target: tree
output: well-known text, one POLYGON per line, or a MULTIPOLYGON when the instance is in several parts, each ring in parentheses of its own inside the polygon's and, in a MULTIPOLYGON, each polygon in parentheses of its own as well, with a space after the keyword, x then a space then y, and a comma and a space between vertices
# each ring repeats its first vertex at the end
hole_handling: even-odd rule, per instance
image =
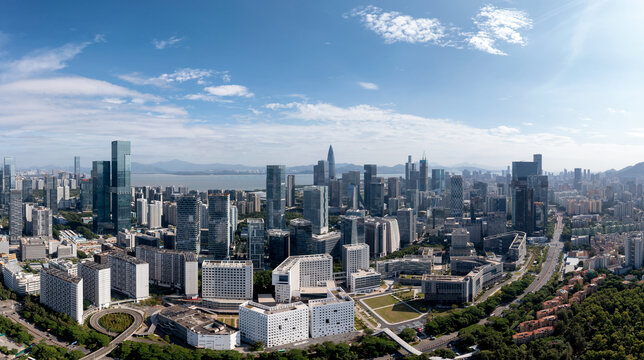
POLYGON ((256 271, 253 276, 254 288, 254 294, 270 293, 274 293, 274 287, 272 284, 272 270, 262 270, 260 271, 256 271))
POLYGON ((250 350, 253 351, 263 351, 264 347, 264 343, 261 341, 255 341, 252 345, 251 343, 250 350))
POLYGON ((416 332, 414 329, 410 328, 405 328, 400 332, 399 337, 408 343, 414 341, 416 337, 416 332))

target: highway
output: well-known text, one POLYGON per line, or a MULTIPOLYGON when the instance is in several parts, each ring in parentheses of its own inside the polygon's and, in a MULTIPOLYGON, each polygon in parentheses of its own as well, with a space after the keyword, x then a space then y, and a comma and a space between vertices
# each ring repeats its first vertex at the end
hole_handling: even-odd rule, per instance
POLYGON ((82 358, 81 360, 100 359, 107 355, 121 343, 131 336, 143 323, 143 316, 140 312, 133 309, 125 308, 111 308, 95 313, 90 319, 91 326, 96 329, 96 330, 105 334, 113 334, 105 329, 98 323, 98 319, 104 315, 111 313, 125 313, 131 315, 134 320, 131 326, 111 341, 108 346, 107 346, 97 350, 82 358))

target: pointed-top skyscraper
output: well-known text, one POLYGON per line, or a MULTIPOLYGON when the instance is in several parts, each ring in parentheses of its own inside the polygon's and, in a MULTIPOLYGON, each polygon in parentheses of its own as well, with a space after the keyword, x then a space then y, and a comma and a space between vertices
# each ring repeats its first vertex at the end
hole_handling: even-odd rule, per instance
POLYGON ((335 179, 336 177, 335 160, 332 145, 330 145, 327 158, 329 169, 329 179, 335 179))

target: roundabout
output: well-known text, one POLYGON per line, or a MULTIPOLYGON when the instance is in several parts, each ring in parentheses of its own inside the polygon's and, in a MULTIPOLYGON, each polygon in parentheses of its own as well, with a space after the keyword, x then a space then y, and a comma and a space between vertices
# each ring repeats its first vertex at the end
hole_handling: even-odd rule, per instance
POLYGON ((114 337, 111 343, 107 346, 85 356, 82 360, 99 359, 107 355, 119 344, 128 338, 142 325, 144 320, 143 316, 140 312, 133 309, 125 308, 112 308, 99 311, 93 314, 90 318, 90 326, 101 333, 114 337), (111 331, 102 326, 99 320, 108 314, 124 314, 132 316, 132 322, 129 327, 119 334, 111 331))

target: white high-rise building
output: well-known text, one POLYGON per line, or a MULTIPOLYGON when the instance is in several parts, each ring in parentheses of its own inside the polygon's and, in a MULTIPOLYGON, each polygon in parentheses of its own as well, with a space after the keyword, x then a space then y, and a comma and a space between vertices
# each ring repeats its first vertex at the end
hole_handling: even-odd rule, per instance
POLYGON ((641 268, 644 264, 644 242, 641 235, 636 237, 630 237, 626 239, 624 244, 625 252, 625 265, 633 267, 635 269, 641 268))
POLYGON ((369 245, 365 243, 361 244, 351 244, 343 245, 342 252, 342 263, 343 269, 346 274, 347 278, 348 278, 350 274, 355 272, 360 269, 369 269, 369 245))
POLYGON ((32 208, 31 217, 31 233, 33 236, 37 236, 52 237, 52 214, 50 209, 43 207, 32 208))
POLYGON ((136 247, 136 257, 148 263, 149 265, 149 281, 154 284, 165 287, 172 287, 183 291, 187 298, 193 298, 198 296, 198 263, 195 253, 184 251, 177 251, 141 245, 136 247))
POLYGON ((325 286, 326 281, 333 280, 332 270, 333 258, 328 254, 316 254, 314 255, 309 255, 291 256, 279 265, 272 273, 272 283, 275 287, 275 291, 276 301, 280 303, 286 303, 290 302, 292 298, 300 295, 300 289, 303 287, 310 287, 325 286))
POLYGON ((233 260, 205 260, 202 265, 202 297, 208 299, 208 298, 219 299, 245 299, 249 300, 253 298, 253 265, 251 261, 233 260))
POLYGON ((161 201, 153 200, 148 205, 148 213, 147 211, 148 218, 147 222, 148 228, 153 229, 162 228, 162 223, 163 205, 161 201))
POLYGON ((239 306, 239 325, 241 338, 249 342, 255 342, 260 341, 264 343, 266 347, 273 347, 300 341, 307 339, 309 334, 309 308, 301 302, 285 304, 280 304, 276 306, 268 306, 253 302, 245 302, 239 306))
POLYGON ((354 302, 352 298, 342 291, 328 289, 327 298, 316 300, 310 300, 308 303, 310 314, 310 337, 314 338, 339 334, 355 331, 354 324, 354 302))
POLYGON ((78 265, 78 274, 83 280, 83 298, 89 301, 100 309, 108 307, 111 301, 111 270, 107 264, 101 264, 91 261, 86 261, 78 265))
POLYGON ((327 186, 308 186, 304 188, 303 195, 303 218, 312 222, 312 230, 314 234, 323 234, 328 232, 328 190, 327 186))
POLYGON ((148 223, 148 204, 147 199, 143 198, 140 198, 136 200, 136 212, 137 224, 140 225, 147 225, 148 223))
POLYGON ((139 301, 149 298, 149 264, 137 258, 120 253, 113 252, 108 255, 108 261, 111 271, 111 288, 139 301))
POLYGON ((40 303, 50 308, 55 311, 66 314, 79 323, 83 323, 83 278, 72 276, 65 272, 57 269, 42 269, 40 275, 40 303))

